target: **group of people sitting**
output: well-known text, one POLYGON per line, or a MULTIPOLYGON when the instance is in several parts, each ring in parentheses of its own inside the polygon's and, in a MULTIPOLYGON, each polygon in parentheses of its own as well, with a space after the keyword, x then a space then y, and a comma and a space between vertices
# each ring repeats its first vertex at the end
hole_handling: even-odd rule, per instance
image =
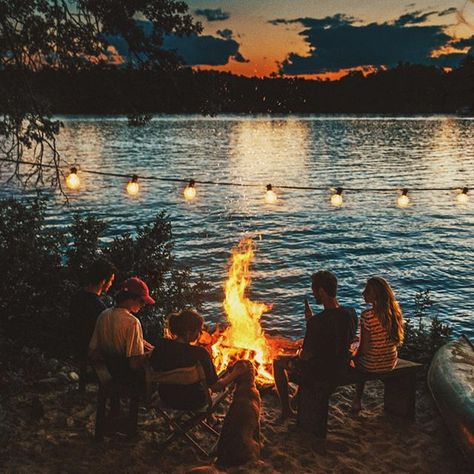
MULTIPOLYGON (((144 339, 141 323, 136 315, 144 306, 155 304, 146 283, 137 277, 130 278, 121 283, 114 297, 114 305, 108 308, 103 297, 112 286, 117 270, 107 259, 99 259, 92 264, 87 273, 87 283, 71 300, 71 323, 77 357, 82 361, 99 357, 105 360, 112 375, 126 383, 141 384, 140 370, 146 361, 156 372, 195 366, 199 361, 204 370, 208 389, 214 392, 221 391, 240 375, 237 371, 231 371, 219 378, 208 350, 198 343, 205 324, 202 316, 194 310, 187 309, 168 317, 169 337, 161 337, 153 345, 144 339)), ((397 348, 403 341, 404 334, 402 312, 390 286, 382 277, 369 278, 362 295, 370 308, 362 312, 360 319, 360 334, 357 338, 358 319, 354 309, 341 306, 337 299, 337 280, 334 274, 325 270, 314 273, 311 278, 312 290, 316 302, 324 307, 319 314, 313 314, 308 302, 305 301, 306 332, 302 346, 296 356, 281 356, 273 360, 275 383, 281 402, 282 420, 294 415, 289 393, 289 380, 298 384, 307 377, 322 381, 332 380, 350 369, 373 372, 385 372, 394 368, 397 361, 397 348)), ((201 384, 188 385, 161 385, 159 394, 164 403, 173 408, 189 410, 202 408, 208 399, 201 384)), ((360 383, 356 388, 352 409, 360 410, 364 386, 360 383)))
MULTIPOLYGON (((144 381, 142 368, 147 364, 155 371, 168 371, 180 368, 193 367, 199 362, 205 374, 207 388, 214 392, 222 391, 240 375, 243 369, 233 370, 221 377, 217 375, 216 370, 208 350, 197 343, 203 330, 204 320, 198 312, 188 309, 169 315, 166 326, 171 337, 160 337, 153 345, 144 339, 141 323, 135 315, 146 305, 152 305, 156 302, 150 295, 148 285, 138 277, 127 278, 120 286, 114 297, 114 305, 108 308, 104 300, 104 296, 113 284, 117 271, 114 265, 106 259, 99 259, 88 269, 85 286, 72 297, 70 308, 71 326, 75 351, 78 360, 83 364, 88 360, 103 360, 112 376, 122 383, 142 385, 144 381)), ((185 410, 201 409, 207 402, 208 398, 201 383, 188 385, 164 384, 159 386, 160 397, 168 407, 185 410)))

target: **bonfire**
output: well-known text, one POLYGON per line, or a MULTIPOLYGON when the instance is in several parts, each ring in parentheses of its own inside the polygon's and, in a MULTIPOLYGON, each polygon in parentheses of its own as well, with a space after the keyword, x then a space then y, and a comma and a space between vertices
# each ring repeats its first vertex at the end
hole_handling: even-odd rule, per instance
POLYGON ((254 258, 254 245, 252 239, 244 239, 233 249, 228 276, 225 286, 225 298, 223 304, 229 326, 221 333, 215 333, 214 342, 212 346, 212 356, 218 372, 225 370, 228 366, 237 360, 242 359, 252 360, 256 368, 256 381, 261 386, 273 385, 274 381, 272 370, 272 362, 274 357, 289 350, 294 352, 295 344, 291 341, 266 335, 261 326, 260 322, 262 315, 272 309, 272 305, 253 301, 247 295, 251 281, 250 266, 254 258))

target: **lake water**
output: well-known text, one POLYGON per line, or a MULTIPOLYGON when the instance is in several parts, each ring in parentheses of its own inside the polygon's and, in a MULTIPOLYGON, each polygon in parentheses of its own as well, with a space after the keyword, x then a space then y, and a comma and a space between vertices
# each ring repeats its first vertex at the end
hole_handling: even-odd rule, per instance
MULTIPOLYGON (((303 297, 310 294, 310 274, 319 269, 331 269, 340 280, 340 301, 361 311, 364 307, 361 293, 368 276, 380 275, 389 279, 407 315, 413 310, 415 293, 430 288, 435 304, 432 310, 455 325, 455 331, 474 335, 474 191, 467 206, 456 205, 454 191, 417 191, 417 188, 474 187, 474 120, 448 117, 391 118, 380 117, 225 117, 171 116, 157 118, 143 128, 130 128, 124 118, 67 117, 59 141, 63 157, 71 164, 77 161, 83 169, 204 180, 261 183, 262 187, 197 186, 197 200, 192 203, 183 201, 181 184, 143 181, 139 198, 130 198, 124 193, 125 179, 83 175, 83 190, 70 194, 70 203, 67 207, 58 195, 49 217, 51 225, 62 226, 68 222, 73 211, 88 210, 109 223, 108 237, 136 229, 136 225, 149 222, 158 211, 165 210, 171 215, 178 259, 204 275, 214 288, 212 300, 207 303, 203 312, 207 320, 218 321, 223 318, 221 303, 230 250, 245 236, 254 237, 257 243, 251 294, 253 299, 273 304, 273 310, 263 316, 263 325, 268 331, 298 337, 304 332, 303 297), (329 191, 279 189, 279 185, 360 188, 365 191, 344 193, 345 205, 340 209, 331 208, 329 191), (373 192, 371 188, 399 188, 409 188, 412 204, 407 210, 396 207, 396 192, 373 192), (263 197, 266 183, 272 183, 279 197, 277 205, 264 204, 263 197)), ((13 191, 3 186, 3 196, 13 191)))

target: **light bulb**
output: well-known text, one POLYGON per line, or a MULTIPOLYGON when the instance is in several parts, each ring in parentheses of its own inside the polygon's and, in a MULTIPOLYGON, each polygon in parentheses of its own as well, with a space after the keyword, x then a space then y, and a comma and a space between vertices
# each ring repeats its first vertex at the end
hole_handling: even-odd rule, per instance
POLYGON ((190 180, 189 183, 184 190, 184 196, 187 201, 191 201, 192 200, 196 197, 196 193, 195 182, 194 180, 190 180))
POLYGON ((137 175, 133 175, 131 179, 127 184, 126 189, 127 193, 131 196, 135 196, 139 193, 140 187, 138 181, 138 177, 137 175))
POLYGON ((466 187, 464 187, 461 191, 461 192, 457 194, 456 199, 459 204, 467 204, 469 200, 468 191, 470 190, 466 187))
POLYGON ((408 194, 408 190, 403 188, 402 193, 398 198, 397 201, 397 205, 401 208, 406 208, 409 206, 410 200, 410 199, 407 194, 408 194))
POLYGON ((266 187, 267 190, 265 194, 265 202, 268 204, 274 204, 276 203, 278 199, 277 194, 273 191, 271 183, 270 185, 269 183, 266 187))
POLYGON ((79 177, 77 174, 77 168, 75 167, 71 167, 70 172, 70 173, 66 178, 66 185, 69 189, 73 190, 77 190, 80 186, 81 182, 79 177))
POLYGON ((340 188, 337 188, 335 193, 331 196, 331 204, 335 207, 342 207, 343 203, 343 200, 342 195, 343 189, 339 187, 340 188))

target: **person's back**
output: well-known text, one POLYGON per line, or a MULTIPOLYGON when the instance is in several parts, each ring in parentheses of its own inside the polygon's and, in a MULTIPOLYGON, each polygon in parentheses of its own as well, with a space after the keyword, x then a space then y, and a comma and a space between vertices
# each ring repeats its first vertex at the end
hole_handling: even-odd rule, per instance
POLYGON ((106 357, 122 357, 126 358, 143 354, 144 350, 142 329, 139 321, 131 312, 124 308, 119 307, 115 307, 104 310, 100 315, 97 322, 93 340, 91 340, 90 349, 100 348, 100 352, 106 357))
POLYGON ((99 316, 107 307, 97 294, 81 289, 71 297, 70 306, 70 322, 71 336, 74 354, 81 360, 85 359, 87 355, 88 346, 94 330, 96 322, 99 316))
POLYGON ((154 304, 155 302, 149 295, 149 290, 145 283, 134 276, 125 281, 116 297, 117 305, 102 312, 97 321, 89 347, 90 356, 94 359, 98 357, 104 359, 113 377, 126 381, 135 379, 134 373, 130 365, 132 358, 138 359, 145 354, 145 348, 152 350, 153 346, 144 341, 141 323, 134 315, 146 304, 154 304))
MULTIPOLYGON (((361 314, 361 324, 360 343, 354 360, 356 369, 366 372, 384 372, 392 370, 396 366, 398 355, 397 347, 403 343, 404 337, 404 327, 402 311, 389 284, 383 277, 373 277, 368 279, 363 293, 364 301, 372 307, 361 314)), ((352 409, 358 412, 362 407, 362 400, 364 389, 364 382, 359 382, 356 386, 356 391, 353 402, 352 409)))
MULTIPOLYGON (((199 361, 204 371, 207 385, 210 386, 217 382, 217 374, 208 352, 203 347, 197 346, 171 339, 162 338, 157 341, 154 352, 152 354, 150 363, 154 370, 159 371, 167 371, 181 368, 194 367, 199 361)), ((182 409, 198 409, 205 405, 207 398, 207 394, 201 383, 187 385, 165 384, 159 385, 159 393, 161 398, 165 404, 173 408, 182 409)))
POLYGON ((397 347, 398 343, 392 340, 386 329, 383 326, 378 318, 374 313, 373 308, 363 312, 361 316, 361 325, 366 341, 363 351, 360 351, 356 360, 357 367, 362 370, 372 372, 385 372, 391 370, 396 366, 398 355, 397 347))
POLYGON ((308 374, 319 380, 329 380, 343 373, 349 368, 350 354, 349 350, 351 343, 355 336, 357 322, 357 318, 355 310, 351 308, 341 307, 324 309, 321 313, 314 316, 308 320, 306 333, 303 346, 303 350, 308 352, 313 356, 307 361, 309 368, 308 374))
POLYGON ((70 331, 73 348, 75 354, 80 361, 85 360, 87 356, 88 346, 93 333, 98 316, 106 309, 106 305, 101 297, 110 287, 114 280, 116 269, 112 263, 105 259, 101 258, 92 263, 85 274, 84 283, 84 287, 74 294, 70 302, 70 331))

